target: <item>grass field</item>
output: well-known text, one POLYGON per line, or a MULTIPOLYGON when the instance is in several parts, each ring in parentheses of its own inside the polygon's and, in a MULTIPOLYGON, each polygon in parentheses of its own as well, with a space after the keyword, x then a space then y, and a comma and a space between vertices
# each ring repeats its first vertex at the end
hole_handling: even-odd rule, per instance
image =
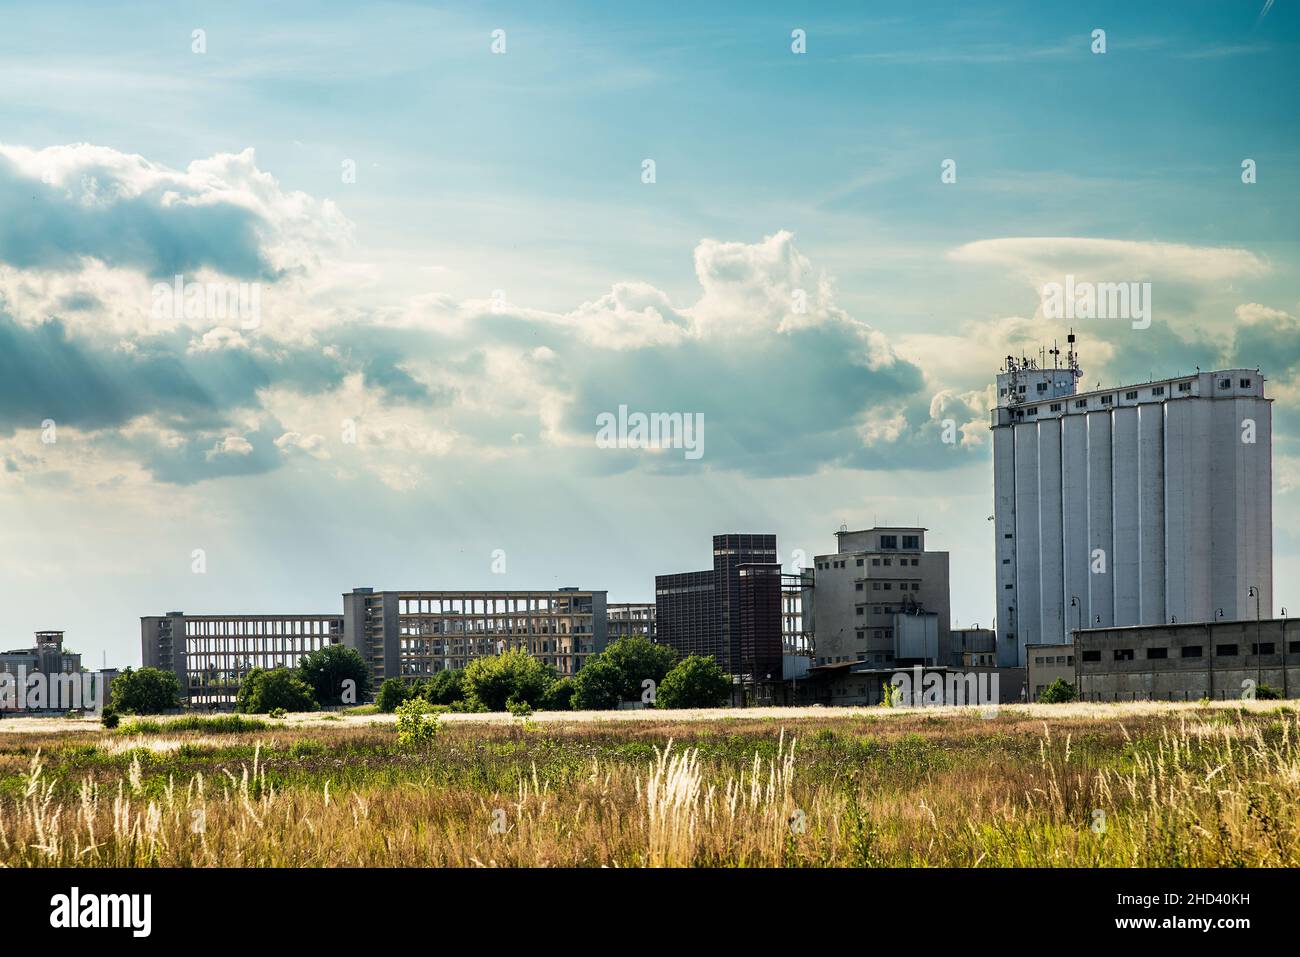
POLYGON ((696 712, 551 713, 524 720, 502 715, 445 715, 430 742, 401 746, 390 716, 303 715, 280 719, 127 719, 113 732, 88 721, 7 718, 0 722, 0 866, 1300 866, 1300 716, 1290 705, 1255 701, 1249 705, 1120 705, 1004 706, 993 719, 967 709, 790 709, 696 712))

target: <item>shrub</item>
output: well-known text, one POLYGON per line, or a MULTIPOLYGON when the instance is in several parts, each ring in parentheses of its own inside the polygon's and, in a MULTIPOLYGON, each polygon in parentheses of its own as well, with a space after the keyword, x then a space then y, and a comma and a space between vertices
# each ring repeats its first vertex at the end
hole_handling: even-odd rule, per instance
POLYGON ((120 721, 120 715, 110 707, 104 707, 101 713, 101 722, 103 727, 107 729, 112 729, 117 727, 120 721))
POLYGON ((642 636, 629 636, 612 641, 599 656, 617 668, 622 676, 619 694, 622 701, 641 700, 644 689, 643 681, 652 680, 656 689, 662 684, 666 676, 678 662, 677 653, 671 646, 657 645, 642 636))
POLYGON ((322 704, 356 704, 370 691, 370 672, 360 654, 354 649, 341 645, 329 645, 303 656, 297 669, 305 683, 312 688, 315 699, 322 704))
POLYGON ((534 710, 528 702, 512 698, 507 701, 506 705, 507 709, 512 716, 526 718, 533 714, 534 710))
POLYGON ((240 684, 237 696, 237 710, 244 713, 267 713, 278 708, 287 711, 312 711, 318 708, 311 688, 299 675, 297 671, 286 668, 266 669, 254 668, 246 674, 240 684))
POLYGON ((397 737, 399 746, 406 748, 426 746, 434 740, 438 731, 438 715, 430 712, 432 707, 425 699, 418 697, 413 697, 396 706, 397 722, 397 737))
POLYGON ((282 707, 275 707, 268 712, 270 718, 284 718, 287 714, 286 710, 282 707))
POLYGON ((1058 677, 1039 694, 1038 699, 1039 703, 1065 703, 1077 700, 1077 693, 1074 685, 1058 677))
POLYGON ((406 701, 409 693, 405 683, 399 678, 393 677, 385 680, 381 686, 376 702, 378 709, 385 713, 392 713, 396 711, 399 705, 406 701))
POLYGON ((731 692, 732 680, 721 668, 712 656, 691 655, 683 659, 665 676, 658 690, 656 705, 661 708, 692 708, 715 707, 725 704, 731 692))
POLYGON ((422 683, 421 695, 433 705, 450 705, 465 698, 465 691, 463 685, 464 669, 448 669, 434 674, 430 679, 422 683))
POLYGON ((511 699, 534 706, 542 701, 547 691, 556 679, 555 671, 542 663, 522 649, 515 648, 498 655, 474 659, 465 670, 464 677, 465 698, 470 704, 480 705, 488 711, 505 711, 511 699))
POLYGON ((1257 700, 1279 700, 1283 697, 1281 691, 1266 684, 1258 684, 1255 689, 1255 696, 1257 700))
POLYGON ((572 707, 579 710, 603 710, 615 708, 622 699, 624 677, 620 668, 602 654, 590 658, 573 679, 572 707))
POLYGON ((553 682, 546 692, 540 705, 540 710, 553 711, 572 710, 575 690, 574 678, 564 677, 553 682))
POLYGON ((158 714, 179 706, 180 682, 174 672, 148 667, 137 670, 128 667, 114 679, 111 685, 111 708, 119 714, 158 714))

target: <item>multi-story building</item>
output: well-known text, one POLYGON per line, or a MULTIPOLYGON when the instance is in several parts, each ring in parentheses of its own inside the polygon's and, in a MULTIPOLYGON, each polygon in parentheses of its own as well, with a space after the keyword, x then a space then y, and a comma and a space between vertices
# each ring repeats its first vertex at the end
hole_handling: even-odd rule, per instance
POLYGON ((901 660, 913 657, 902 644, 916 623, 907 619, 926 612, 935 616, 932 665, 946 658, 950 640, 949 553, 925 550, 925 529, 917 527, 877 527, 865 530, 837 532, 837 553, 815 556, 815 613, 814 638, 816 666, 862 661, 874 667, 892 668, 901 660))
POLYGON ((1076 681, 1074 646, 1070 644, 1035 644, 1027 646, 1026 674, 1029 700, 1034 702, 1042 692, 1056 680, 1060 679, 1074 685, 1076 681))
POLYGON ((1027 644, 1066 643, 1073 628, 1253 618, 1257 595, 1268 615, 1272 608, 1271 400, 1264 396, 1264 378, 1257 370, 1235 369, 1178 376, 1135 385, 1077 393, 1080 372, 1071 335, 1067 364, 1044 369, 1032 360, 1009 358, 997 378, 998 403, 993 412, 998 660, 1002 665, 1024 664, 1027 644))
POLYGON ((498 654, 508 649, 522 648, 566 677, 577 673, 589 657, 605 649, 608 638, 606 592, 565 588, 542 591, 376 591, 371 588, 356 588, 344 594, 343 643, 357 650, 370 667, 376 686, 391 676, 413 681, 446 670, 464 669, 475 658, 498 654))
POLYGON ((217 705, 234 703, 241 678, 254 668, 296 667, 305 655, 329 645, 343 641, 343 616, 335 614, 288 614, 190 615, 177 611, 161 616, 141 617, 142 659, 144 666, 173 671, 180 681, 182 693, 192 704, 217 705))
POLYGON ((767 681, 779 682, 782 671, 782 573, 777 558, 775 534, 725 534, 713 536, 713 570, 656 576, 656 630, 658 643, 672 646, 682 655, 712 655, 740 686, 751 685, 756 696, 762 696, 757 686, 767 681))
POLYGON ((623 637, 643 637, 653 642, 656 638, 656 606, 652 603, 608 603, 607 608, 607 621, 608 641, 612 642, 623 637))
POLYGON ((81 655, 64 649, 64 631, 41 631, 35 633, 35 643, 33 647, 0 652, 0 671, 18 676, 20 667, 27 674, 79 674, 82 670, 81 655))

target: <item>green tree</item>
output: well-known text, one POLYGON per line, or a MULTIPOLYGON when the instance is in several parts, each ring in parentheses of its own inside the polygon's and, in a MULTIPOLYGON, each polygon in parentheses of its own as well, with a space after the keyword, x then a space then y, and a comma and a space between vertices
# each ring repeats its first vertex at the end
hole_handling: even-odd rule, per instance
POLYGON ((573 679, 572 707, 579 710, 604 710, 616 708, 622 699, 622 690, 624 686, 624 672, 614 662, 600 654, 590 658, 573 679))
POLYGON ((1038 702, 1051 704, 1071 702, 1077 700, 1077 693, 1074 685, 1061 678, 1057 678, 1038 695, 1038 702))
POLYGON ((148 667, 135 670, 128 667, 111 682, 111 708, 119 714, 158 714, 170 709, 179 707, 180 682, 174 672, 148 667))
POLYGON ((401 678, 391 677, 383 682, 376 700, 377 707, 381 712, 392 713, 408 698, 408 688, 401 678))
POLYGON ((567 710, 572 710, 575 691, 575 683, 573 678, 563 677, 553 682, 544 696, 540 706, 540 710, 552 711, 567 710))
POLYGON ((429 713, 434 706, 422 697, 413 696, 396 706, 397 722, 397 737, 399 745, 403 747, 425 747, 434 740, 438 731, 438 715, 429 713))
POLYGON ((656 689, 677 663, 677 652, 670 646, 654 644, 643 636, 627 636, 611 642, 599 656, 618 668, 622 675, 620 690, 620 700, 627 701, 641 700, 645 687, 642 683, 647 679, 653 681, 656 689))
POLYGON ((311 688, 294 669, 284 668, 266 669, 254 668, 245 675, 240 684, 237 696, 237 710, 244 713, 268 713, 277 708, 295 712, 316 710, 318 706, 311 688))
POLYGON ((463 685, 464 669, 448 669, 435 673, 425 684, 420 694, 433 705, 450 705, 465 699, 465 691, 463 685))
POLYGON ((304 656, 299 663, 298 669, 301 677, 313 690, 316 700, 323 704, 357 704, 370 690, 370 672, 360 654, 354 649, 341 645, 328 645, 304 656), (344 692, 349 688, 348 682, 352 682, 350 687, 353 693, 350 701, 343 701, 344 692))
POLYGON ((525 702, 534 707, 540 703, 557 677, 554 669, 544 665, 521 648, 515 648, 498 655, 479 658, 472 661, 465 670, 463 679, 466 699, 469 704, 483 707, 490 711, 506 711, 508 701, 525 702))
POLYGON ((720 667, 712 656, 691 655, 681 660, 664 678, 658 689, 656 704, 658 708, 693 708, 716 707, 725 703, 731 694, 732 680, 720 667))

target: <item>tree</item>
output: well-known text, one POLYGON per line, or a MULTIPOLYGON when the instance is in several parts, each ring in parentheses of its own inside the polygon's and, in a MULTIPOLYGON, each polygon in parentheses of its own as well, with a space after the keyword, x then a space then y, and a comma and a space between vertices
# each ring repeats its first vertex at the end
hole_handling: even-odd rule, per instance
POLYGON ((436 673, 425 683, 421 693, 430 704, 439 705, 449 705, 465 699, 463 683, 464 669, 447 669, 436 673))
POLYGON ((624 686, 624 674, 621 668, 603 655, 599 654, 590 658, 573 679, 572 707, 578 710, 604 710, 616 708, 622 699, 622 690, 624 686))
POLYGON ((1074 685, 1061 678, 1057 678, 1038 695, 1038 703, 1065 703, 1077 700, 1077 693, 1074 685))
POLYGON ((544 696, 540 706, 540 710, 555 711, 572 709, 575 690, 575 682, 573 678, 564 677, 554 681, 544 696))
POLYGON ((328 645, 304 656, 299 663, 298 669, 302 678, 313 690, 316 700, 323 704, 358 703, 361 697, 369 694, 370 672, 360 654, 354 649, 341 645, 328 645), (343 697, 349 680, 354 683, 350 686, 354 694, 350 701, 344 702, 343 697))
POLYGON ((508 701, 525 702, 534 707, 540 703, 556 677, 554 669, 544 665, 521 648, 513 648, 499 655, 479 658, 472 661, 465 670, 463 680, 466 699, 471 705, 483 707, 490 711, 506 711, 508 701))
POLYGON ((148 667, 135 670, 128 667, 111 682, 111 707, 116 713, 141 715, 162 713, 167 710, 179 707, 180 682, 174 672, 148 667))
POLYGON ((408 690, 401 678, 392 677, 385 680, 381 686, 376 702, 378 708, 381 712, 390 713, 394 712, 408 698, 408 690))
POLYGON ((618 668, 623 677, 619 693, 621 700, 628 701, 641 700, 644 689, 643 681, 650 679, 657 688, 677 662, 677 652, 671 646, 654 644, 645 636, 627 636, 611 642, 599 656, 618 668))
POLYGON ((436 737, 438 730, 438 715, 429 713, 433 706, 425 698, 413 696, 408 700, 403 702, 396 707, 397 721, 397 735, 399 746, 406 747, 423 747, 431 743, 436 737))
POLYGON ((244 713, 268 713, 277 708, 296 712, 317 710, 318 706, 311 688, 295 670, 287 668, 264 669, 256 668, 246 674, 240 684, 237 696, 237 710, 244 713))
POLYGON ((693 708, 716 707, 725 703, 731 692, 732 680, 720 667, 712 656, 691 655, 681 660, 664 678, 658 689, 656 704, 658 708, 693 708))

